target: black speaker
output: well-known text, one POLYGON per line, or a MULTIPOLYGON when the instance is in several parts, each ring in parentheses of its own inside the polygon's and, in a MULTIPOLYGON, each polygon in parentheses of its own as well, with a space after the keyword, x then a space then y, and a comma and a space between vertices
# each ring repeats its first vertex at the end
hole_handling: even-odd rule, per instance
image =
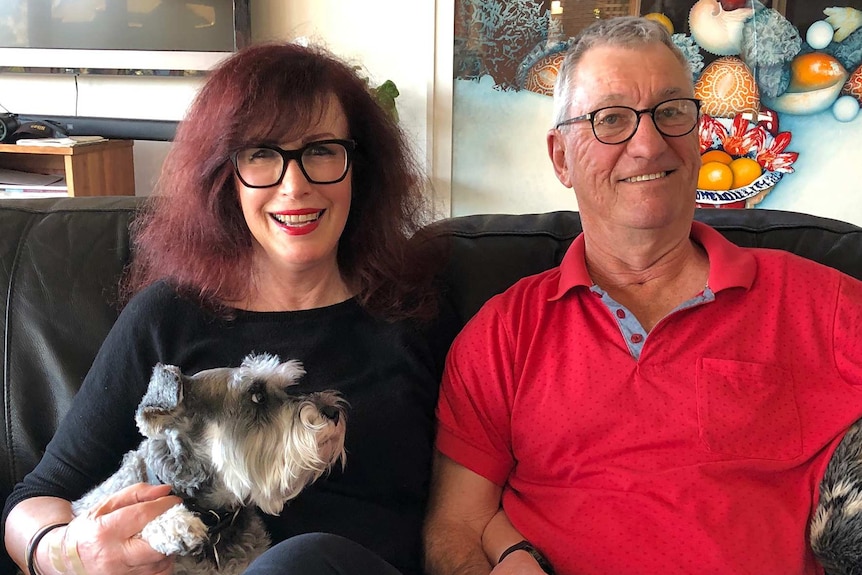
POLYGON ((13 143, 20 139, 29 138, 62 138, 68 135, 66 131, 57 123, 50 121, 36 120, 20 118, 17 114, 6 113, 8 114, 0 114, 0 142, 5 143, 13 143))
POLYGON ((15 141, 22 139, 59 138, 66 138, 68 135, 60 126, 53 122, 49 121, 22 121, 19 126, 12 135, 11 139, 15 141))
POLYGON ((25 114, 21 113, 20 118, 21 124, 25 121, 39 121, 48 122, 62 130, 69 136, 84 135, 98 135, 106 138, 160 141, 172 141, 178 125, 178 121, 108 118, 76 116, 49 116, 25 114))
POLYGON ((12 142, 14 132, 19 128, 20 124, 18 120, 17 115, 9 113, 0 114, 0 142, 5 143, 12 142))

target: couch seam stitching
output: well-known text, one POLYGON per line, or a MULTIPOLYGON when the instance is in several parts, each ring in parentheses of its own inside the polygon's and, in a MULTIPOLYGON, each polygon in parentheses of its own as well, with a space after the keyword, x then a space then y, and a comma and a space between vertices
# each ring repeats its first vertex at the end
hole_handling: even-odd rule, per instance
POLYGON ((22 253, 37 215, 36 213, 32 213, 22 231, 11 266, 6 300, 4 344, 3 371, 5 419, 7 449, 10 461, 9 478, 14 484, 17 465, 17 459, 14 447, 14 426, 11 420, 12 413, 10 397, 11 391, 11 384, 9 380, 11 357, 10 353, 11 331, 12 327, 10 321, 13 308, 14 290, 17 278, 17 273, 22 253))

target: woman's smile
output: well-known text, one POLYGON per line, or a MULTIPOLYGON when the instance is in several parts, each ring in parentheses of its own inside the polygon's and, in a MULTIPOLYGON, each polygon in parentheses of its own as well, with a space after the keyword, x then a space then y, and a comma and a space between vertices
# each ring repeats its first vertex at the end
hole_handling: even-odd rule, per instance
POLYGON ((288 233, 292 235, 304 235, 312 232, 318 227, 320 220, 326 212, 325 208, 321 210, 315 209, 308 209, 304 210, 294 210, 276 213, 272 213, 271 215, 278 225, 288 233))

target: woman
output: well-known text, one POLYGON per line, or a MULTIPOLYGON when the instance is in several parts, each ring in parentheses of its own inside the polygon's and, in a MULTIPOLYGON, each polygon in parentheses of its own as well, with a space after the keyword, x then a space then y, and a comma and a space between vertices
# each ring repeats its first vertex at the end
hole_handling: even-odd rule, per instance
POLYGON ((436 308, 431 285, 410 273, 428 268, 410 259, 408 236, 423 223, 423 180, 410 157, 398 126, 378 105, 354 70, 325 51, 291 44, 253 46, 232 56, 212 73, 180 125, 150 210, 135 223, 135 256, 123 286, 131 298, 102 347, 69 412, 39 465, 14 491, 5 508, 6 546, 20 567, 46 575, 58 573, 45 550, 60 540, 80 556, 79 568, 90 575, 171 573, 173 559, 159 554, 136 537, 142 526, 178 501, 162 486, 137 485, 113 496, 89 513, 72 519, 69 504, 115 470, 123 454, 141 441, 132 418, 156 362, 177 365, 187 374, 218 366, 237 365, 252 350, 301 360, 307 371, 300 384, 305 390, 338 389, 350 405, 347 440, 348 465, 309 487, 278 516, 266 518, 275 546, 248 571, 256 573, 323 573, 316 561, 325 554, 329 564, 344 561, 341 572, 420 573, 420 533, 430 464, 434 408, 441 362, 451 334, 442 321, 428 322, 436 308), (32 566, 27 563, 27 547, 42 527, 69 522, 47 532, 35 547, 32 566))

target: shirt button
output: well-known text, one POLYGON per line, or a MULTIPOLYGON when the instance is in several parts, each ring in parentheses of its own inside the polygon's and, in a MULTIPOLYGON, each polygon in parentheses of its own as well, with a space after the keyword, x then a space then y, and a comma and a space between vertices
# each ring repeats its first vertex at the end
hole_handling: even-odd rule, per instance
POLYGON ((591 292, 594 296, 598 298, 602 298, 602 294, 599 292, 594 291, 592 292, 591 292))
POLYGON ((619 309, 615 311, 618 318, 622 319, 626 317, 625 311, 623 309, 619 309))
POLYGON ((638 334, 637 333, 632 335, 630 339, 632 343, 637 344, 643 341, 643 336, 640 334, 638 334))

